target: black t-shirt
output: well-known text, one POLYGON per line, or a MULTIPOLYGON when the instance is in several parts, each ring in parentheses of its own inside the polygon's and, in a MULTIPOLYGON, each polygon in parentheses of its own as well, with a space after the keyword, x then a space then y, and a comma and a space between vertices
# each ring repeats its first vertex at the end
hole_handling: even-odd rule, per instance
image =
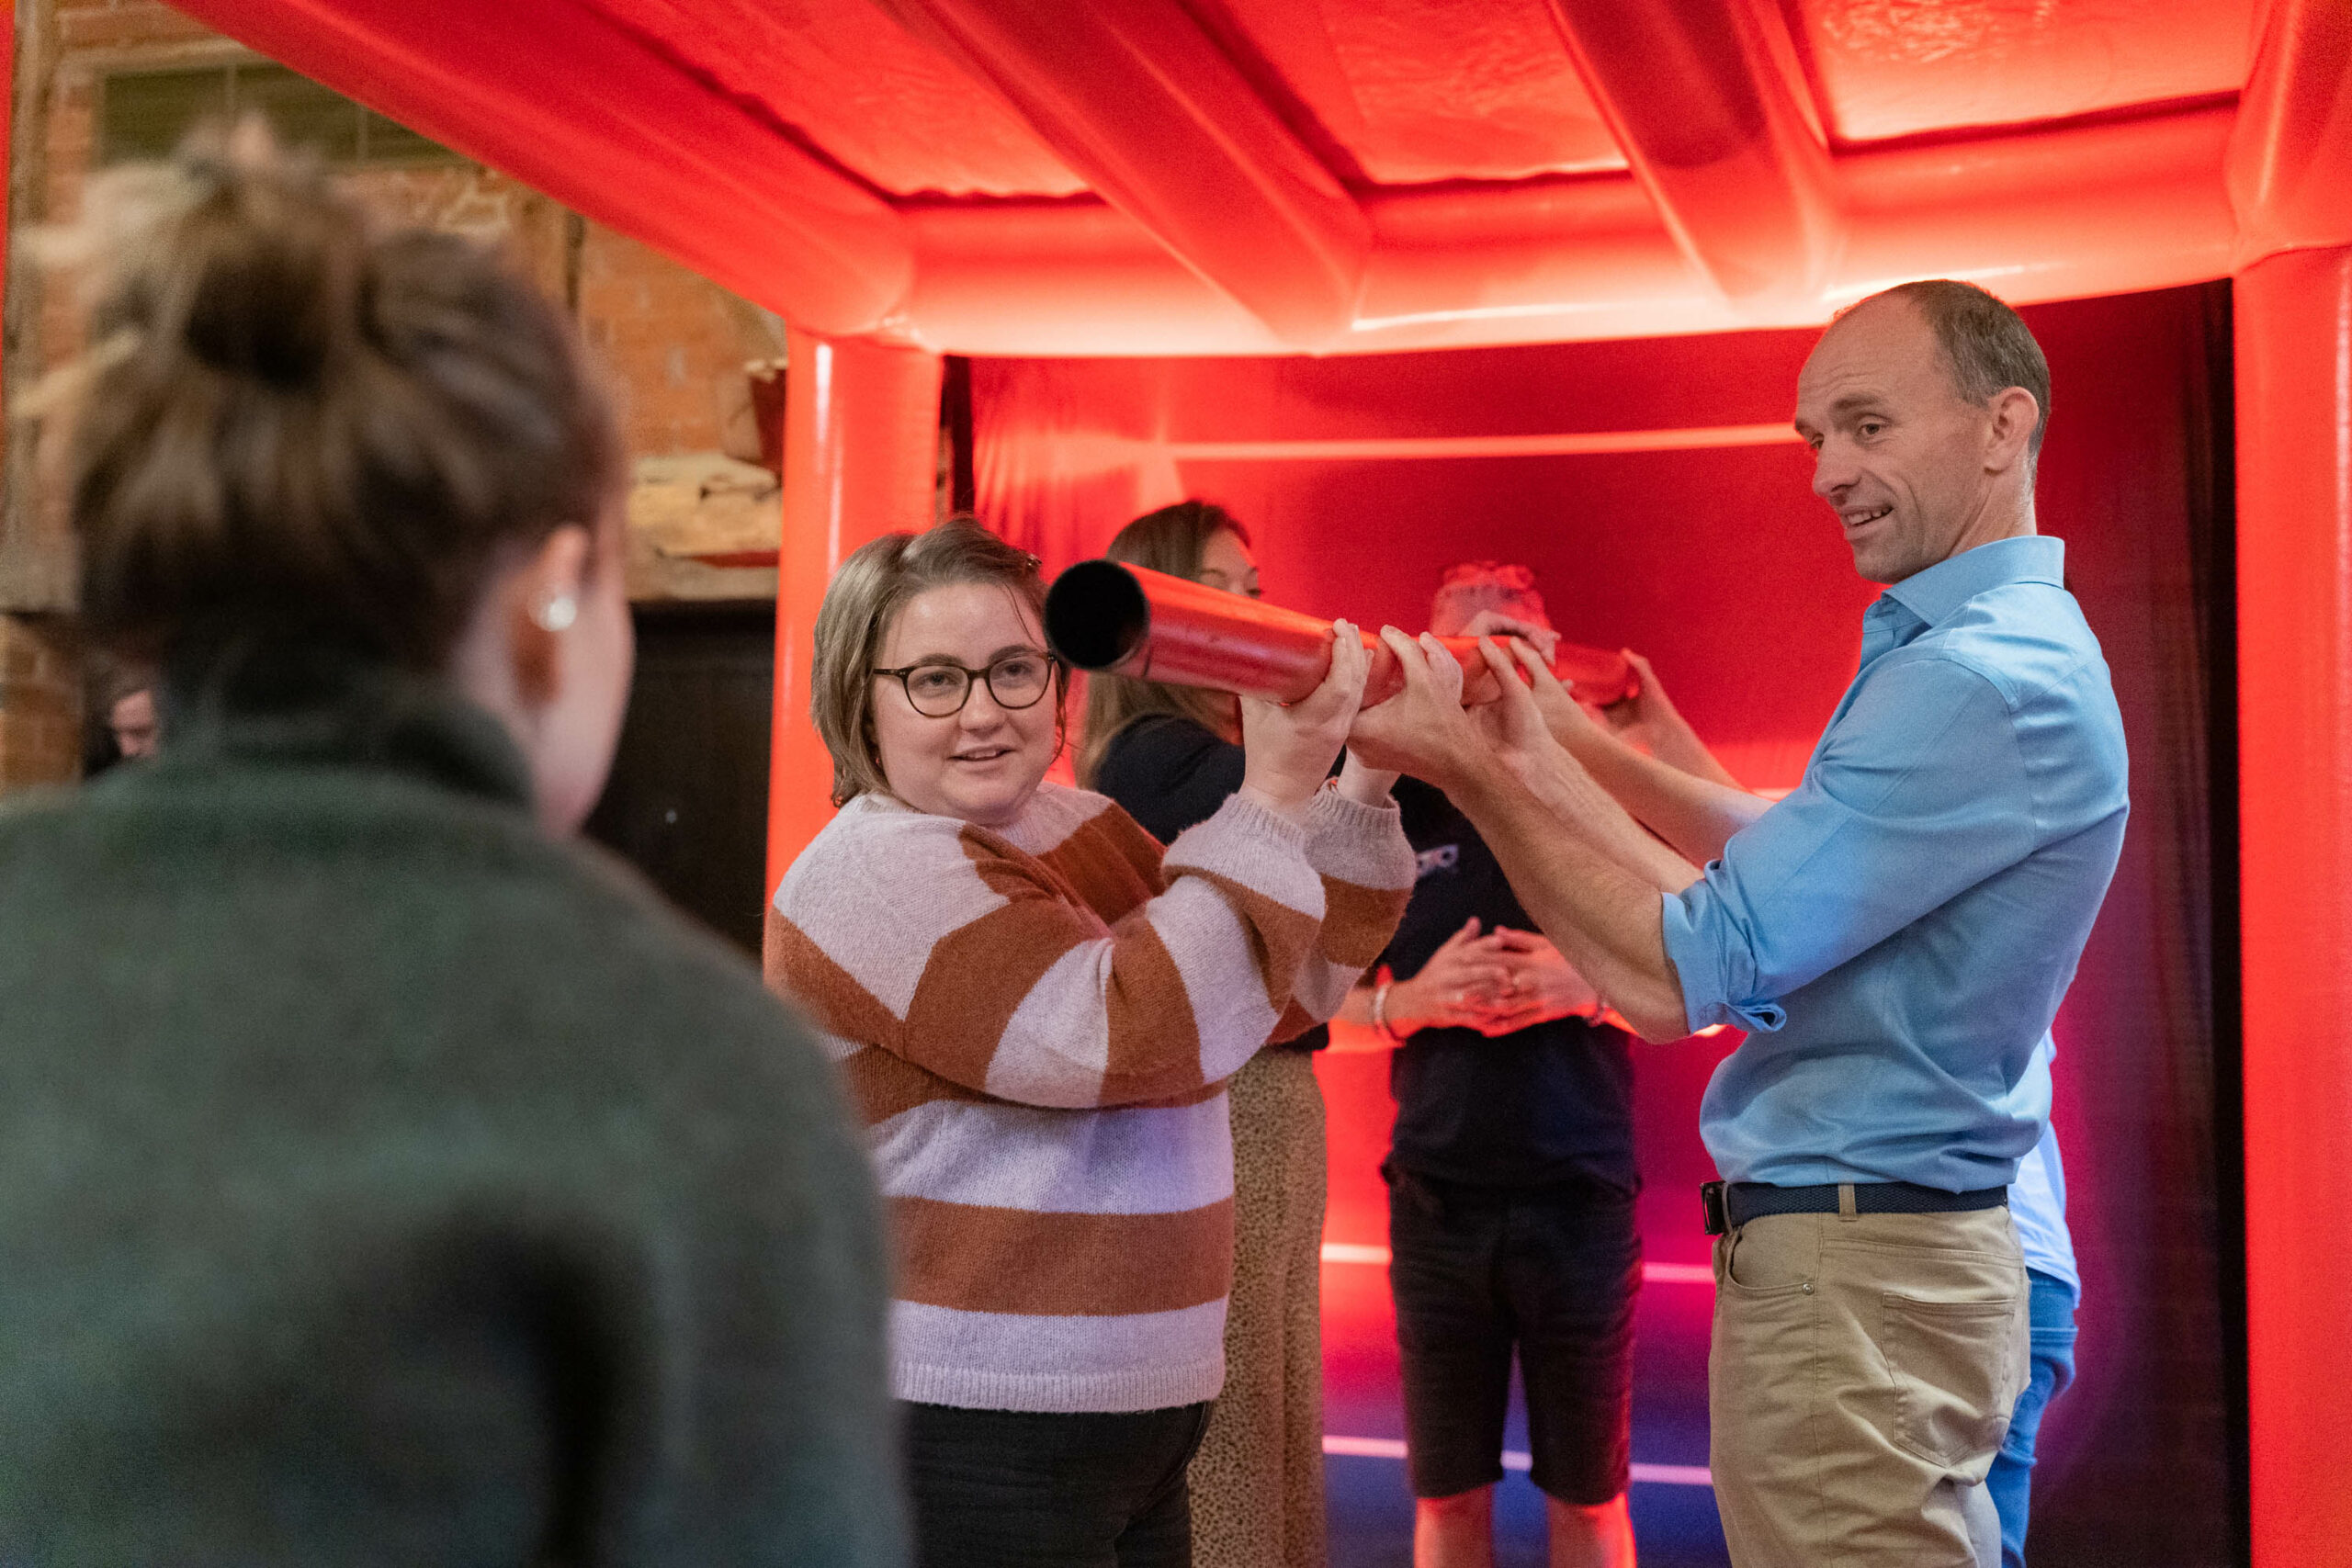
POLYGON ((1183 830, 1213 816, 1241 785, 1245 773, 1244 750, 1187 717, 1154 714, 1130 723, 1113 739, 1100 763, 1093 787, 1117 803, 1162 845, 1169 843, 1183 830))
MULTIPOLYGON (((1629 1039, 1621 1031, 1563 1018, 1492 1040, 1467 1029, 1428 1028, 1410 1034, 1391 1059, 1391 1088, 1398 1107, 1390 1157, 1396 1167, 1417 1175, 1487 1186, 1541 1186, 1589 1179, 1630 1195, 1639 1190, 1633 1132, 1633 1074, 1629 1039)), ((1413 976, 1444 942, 1475 915, 1487 931, 1499 924, 1532 932, 1535 928, 1515 897, 1498 862, 1469 822, 1441 791, 1408 777, 1396 785, 1405 829, 1418 858, 1417 884, 1403 921, 1382 959, 1400 980, 1413 976)))
MULTIPOLYGON (((1100 763, 1092 787, 1119 805, 1161 844, 1167 844, 1186 829, 1208 818, 1242 785, 1245 770, 1245 751, 1194 721, 1174 715, 1152 715, 1132 722, 1113 738, 1100 763)), ((1318 1023, 1282 1044, 1295 1049, 1319 1050, 1329 1043, 1328 1028, 1318 1023)))

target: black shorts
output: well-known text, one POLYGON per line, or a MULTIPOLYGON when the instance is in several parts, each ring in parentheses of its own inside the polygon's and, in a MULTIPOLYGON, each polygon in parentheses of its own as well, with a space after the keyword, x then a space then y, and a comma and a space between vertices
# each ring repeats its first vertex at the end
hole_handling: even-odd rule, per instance
POLYGON ((1518 1350, 1526 1391, 1534 1484, 1563 1503, 1595 1506, 1622 1495, 1629 1482, 1633 1318, 1642 1265, 1634 1200, 1597 1186, 1492 1190, 1441 1181, 1389 1169, 1391 1273, 1400 1345, 1410 1481, 1417 1497, 1447 1497, 1499 1481, 1512 1353, 1518 1350))

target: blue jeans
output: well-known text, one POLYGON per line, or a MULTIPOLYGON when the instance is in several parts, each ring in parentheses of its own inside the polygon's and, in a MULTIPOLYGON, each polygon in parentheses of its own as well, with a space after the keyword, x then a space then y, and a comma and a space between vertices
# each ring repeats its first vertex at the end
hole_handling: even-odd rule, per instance
POLYGON ((2000 1518, 2003 1568, 2024 1568, 2023 1546, 2028 1526, 2030 1479, 2038 1428, 2047 1406, 2072 1382, 2075 1370, 2075 1292, 2064 1283, 2037 1270, 2029 1269, 2030 1302, 2030 1377, 2017 1401, 2006 1438, 1984 1483, 2000 1518))

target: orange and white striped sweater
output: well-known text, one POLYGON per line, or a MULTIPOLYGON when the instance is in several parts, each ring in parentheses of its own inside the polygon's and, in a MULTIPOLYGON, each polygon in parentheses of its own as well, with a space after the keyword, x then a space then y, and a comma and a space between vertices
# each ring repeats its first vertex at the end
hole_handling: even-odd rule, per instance
POLYGON ((1225 1082, 1261 1045, 1329 1017, 1394 931, 1412 886, 1415 862, 1393 807, 1367 807, 1324 790, 1301 827, 1238 796, 1165 850, 1105 797, 1046 783, 1014 823, 994 830, 868 795, 848 804, 792 864, 776 894, 769 966, 809 1013, 862 1105, 896 1234, 898 1269, 891 1333, 895 1391, 900 1399, 975 1408, 1050 1412, 1137 1411, 1214 1398, 1223 1384, 1222 1331, 1232 1269, 1232 1158, 1225 1082))

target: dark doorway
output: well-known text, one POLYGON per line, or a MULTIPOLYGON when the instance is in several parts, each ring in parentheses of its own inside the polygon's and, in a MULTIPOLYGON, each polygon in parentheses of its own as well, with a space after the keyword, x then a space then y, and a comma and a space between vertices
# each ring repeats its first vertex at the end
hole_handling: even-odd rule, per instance
POLYGON ((586 827, 590 835, 632 861, 679 907, 756 958, 762 939, 774 649, 774 606, 763 604, 641 606, 636 611, 637 664, 630 705, 608 785, 586 827))

